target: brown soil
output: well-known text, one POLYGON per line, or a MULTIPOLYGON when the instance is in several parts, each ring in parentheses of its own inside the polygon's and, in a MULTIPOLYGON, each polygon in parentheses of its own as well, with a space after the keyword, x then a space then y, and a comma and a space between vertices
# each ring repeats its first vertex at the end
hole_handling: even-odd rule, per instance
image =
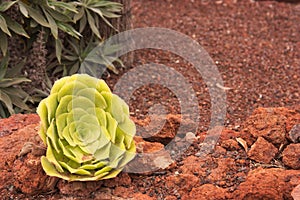
MULTIPOLYGON (((199 154, 199 149, 207 144, 203 142, 207 132, 210 119, 210 98, 205 85, 191 64, 173 54, 156 50, 141 50, 136 52, 136 65, 152 62, 159 63, 172 67, 182 74, 193 86, 199 102, 200 120, 198 131, 185 139, 193 142, 186 152, 167 168, 144 174, 122 173, 115 179, 87 183, 75 182, 70 183, 46 176, 40 166, 40 155, 44 150, 37 133, 39 120, 36 115, 15 115, 8 119, 0 120, 0 196, 4 199, 165 199, 290 199, 299 195, 300 172, 300 141, 299 137, 300 111, 300 96, 299 92, 300 72, 300 4, 273 1, 229 0, 200 1, 196 0, 174 0, 152 1, 133 0, 133 17, 134 27, 144 27, 155 26, 169 28, 183 33, 198 41, 208 52, 218 67, 226 87, 232 88, 227 93, 227 115, 225 127, 214 150, 204 157, 199 154)), ((131 100, 130 105, 132 116, 137 124, 144 125, 149 123, 148 111, 152 105, 161 102, 168 108, 167 122, 160 133, 146 141, 140 138, 135 138, 139 152, 154 152, 161 149, 175 136, 178 124, 191 122, 181 120, 180 115, 179 102, 171 91, 157 84, 152 84, 138 89, 131 100)), ((118 81, 118 77, 127 71, 122 71, 119 76, 112 75, 108 80, 111 87, 118 81)), ((161 121, 161 116, 156 116, 157 121, 161 121)), ((181 146, 180 139, 175 145, 181 146)), ((161 166, 159 161, 156 165, 161 166)))
MULTIPOLYGON (((292 138, 300 132, 293 131, 300 123, 300 112, 283 108, 258 108, 242 125, 242 130, 238 132, 230 129, 224 129, 214 150, 205 156, 198 155, 200 147, 207 144, 204 140, 206 132, 194 137, 185 138, 192 141, 192 144, 182 157, 166 168, 142 174, 122 173, 115 179, 93 182, 69 182, 46 176, 42 169, 40 162, 40 156, 46 152, 38 134, 39 123, 37 115, 16 115, 4 120, 9 125, 18 124, 19 128, 12 129, 6 126, 0 127, 0 132, 6 132, 4 136, 0 137, 0 151, 1 157, 0 170, 0 196, 5 199, 33 199, 37 198, 48 199, 187 199, 292 199, 292 191, 300 182, 300 148, 299 137, 292 143, 292 138), (33 122, 28 124, 27 120, 33 122), (27 119, 21 121, 17 119, 27 119)), ((148 142, 137 136, 136 141, 138 152, 152 153, 160 150, 165 146, 158 142, 148 142)), ((154 163, 157 167, 161 166, 165 157, 170 155, 166 152, 158 156, 160 160, 154 163)), ((136 164, 142 167, 143 161, 137 159, 136 164)), ((175 146, 180 146, 182 141, 180 139, 175 146)), ((169 128, 169 132, 174 131, 169 128)))

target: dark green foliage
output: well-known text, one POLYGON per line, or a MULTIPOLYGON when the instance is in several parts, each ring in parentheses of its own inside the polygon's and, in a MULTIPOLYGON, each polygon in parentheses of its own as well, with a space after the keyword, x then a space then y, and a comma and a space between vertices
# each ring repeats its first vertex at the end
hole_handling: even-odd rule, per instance
MULTIPOLYGON (((101 35, 109 29, 115 30, 110 19, 118 17, 123 6, 119 3, 103 0, 80 0, 72 1, 64 0, 60 1, 54 0, 18 0, 14 1, 4 0, 0 0, 0 60, 1 62, 0 75, 2 75, 0 79, 0 117, 5 117, 15 112, 18 107, 18 111, 25 110, 30 110, 26 103, 29 99, 29 95, 37 98, 32 98, 39 102, 39 97, 46 95, 51 87, 53 81, 60 77, 76 73, 86 56, 108 36, 101 35), (7 79, 9 70, 15 70, 16 66, 20 66, 12 78, 7 79), (7 84, 2 84, 3 80, 5 83, 10 82, 9 87, 14 88, 9 90, 7 84), (7 100, 13 98, 15 102, 7 100), (25 78, 17 78, 15 77, 27 77, 25 78)), ((119 61, 117 58, 106 55, 104 50, 97 60, 90 61, 85 65, 101 64, 117 74, 117 69, 110 63, 114 61, 119 61)), ((117 51, 118 48, 105 51, 110 52, 117 51)), ((87 69, 93 69, 89 66, 86 66, 87 69)))
POLYGON ((19 87, 19 83, 30 82, 30 80, 26 78, 18 77, 20 78, 15 78, 15 74, 17 73, 19 67, 17 65, 14 69, 8 70, 7 71, 8 56, 7 56, 2 59, 2 60, 0 64, 0 118, 4 118, 9 116, 9 115, 17 113, 23 111, 32 111, 26 103, 29 102, 33 103, 33 101, 31 97, 22 89, 19 87))

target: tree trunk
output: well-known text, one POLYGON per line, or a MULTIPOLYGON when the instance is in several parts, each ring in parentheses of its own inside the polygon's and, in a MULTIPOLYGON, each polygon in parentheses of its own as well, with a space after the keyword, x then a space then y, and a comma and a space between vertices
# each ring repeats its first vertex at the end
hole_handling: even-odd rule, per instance
MULTIPOLYGON (((106 39, 118 33, 128 30, 132 29, 132 24, 131 17, 132 19, 131 12, 131 0, 112 0, 112 1, 120 3, 123 5, 123 8, 120 14, 121 14, 121 17, 113 19, 110 20, 111 24, 117 29, 115 30, 114 30, 106 24, 103 22, 104 23, 100 25, 101 29, 101 32, 104 37, 104 39, 106 39)), ((134 53, 133 52, 129 52, 129 53, 121 57, 121 59, 126 67, 128 67, 132 65, 134 57, 134 53)))

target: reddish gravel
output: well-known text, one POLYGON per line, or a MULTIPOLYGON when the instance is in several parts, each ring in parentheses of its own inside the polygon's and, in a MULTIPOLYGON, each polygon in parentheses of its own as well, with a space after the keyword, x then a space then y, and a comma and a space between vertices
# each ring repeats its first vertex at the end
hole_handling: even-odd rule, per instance
MULTIPOLYGON (((216 63, 224 81, 224 86, 231 88, 227 93, 228 110, 226 125, 231 127, 238 125, 258 107, 300 107, 300 95, 299 91, 300 77, 300 4, 295 4, 273 1, 233 0, 214 0, 210 1, 198 0, 164 0, 160 1, 152 0, 147 1, 139 0, 133 0, 133 24, 135 28, 144 27, 165 27, 183 33, 200 43, 216 63)), ((156 50, 143 50, 136 54, 136 64, 142 64, 151 62, 164 64, 174 68, 182 74, 193 86, 197 93, 203 123, 199 128, 204 131, 208 124, 210 113, 210 99, 208 94, 199 74, 195 72, 192 66, 176 55, 156 50)), ((133 104, 135 114, 143 116, 147 111, 141 112, 145 107, 145 98, 149 99, 152 93, 157 94, 147 103, 151 104, 151 100, 155 102, 158 97, 172 108, 174 100, 170 100, 170 103, 166 103, 171 95, 167 92, 159 93, 157 88, 147 88, 138 90, 139 95, 133 104)))
MULTIPOLYGON (((290 137, 292 128, 300 123, 300 113, 286 108, 259 108, 243 124, 243 129, 239 132, 228 129, 224 129, 216 146, 213 151, 204 156, 199 155, 200 147, 209 144, 205 140, 205 132, 192 139, 191 134, 187 139, 193 142, 189 149, 180 158, 166 168, 142 174, 122 173, 113 179, 94 182, 69 182, 46 176, 41 167, 40 156, 46 153, 41 141, 37 134, 38 128, 38 123, 33 121, 38 117, 35 115, 24 116, 28 119, 32 119, 33 124, 27 125, 21 122, 15 122, 18 115, 10 117, 7 122, 20 125, 20 129, 11 131, 4 136, 0 137, 0 152, 1 156, 0 169, 0 194, 3 199, 77 199, 179 199, 187 200, 192 199, 214 199, 218 200, 225 199, 292 199, 292 195, 298 195, 296 186, 300 184, 300 160, 299 143, 291 143, 290 137), (268 138, 267 130, 274 129, 284 118, 282 127, 286 142, 276 147, 277 138, 268 138), (258 124, 262 116, 267 119, 276 119, 274 120, 266 120, 264 128, 258 124), (257 136, 262 133, 266 134, 257 136)), ((162 166, 166 159, 172 159, 168 151, 157 152, 163 149, 163 144, 156 142, 148 142, 137 136, 136 141, 138 153, 155 153, 152 157, 141 158, 137 156, 134 164, 140 168, 150 163, 156 167, 162 166)), ((175 146, 180 147, 183 143, 179 139, 175 146)))

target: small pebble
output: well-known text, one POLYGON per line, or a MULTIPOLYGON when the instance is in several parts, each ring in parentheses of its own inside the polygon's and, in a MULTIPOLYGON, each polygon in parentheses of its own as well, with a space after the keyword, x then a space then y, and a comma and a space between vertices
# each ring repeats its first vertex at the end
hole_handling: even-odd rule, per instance
POLYGON ((288 133, 290 139, 291 139, 293 143, 297 143, 300 142, 300 124, 296 124, 298 125, 294 125, 292 129, 290 130, 289 135, 288 133))
POLYGON ((189 142, 189 143, 193 143, 196 138, 195 134, 191 132, 187 132, 185 138, 185 140, 189 142))

